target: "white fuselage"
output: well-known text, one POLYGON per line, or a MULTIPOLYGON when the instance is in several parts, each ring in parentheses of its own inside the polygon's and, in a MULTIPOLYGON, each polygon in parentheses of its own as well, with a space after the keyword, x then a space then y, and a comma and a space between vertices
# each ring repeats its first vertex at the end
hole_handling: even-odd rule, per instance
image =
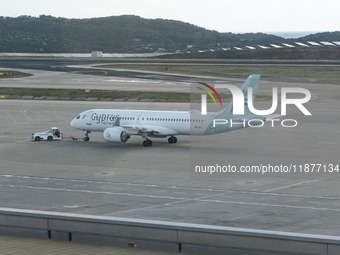
POLYGON ((71 126, 78 129, 86 131, 102 132, 106 129, 112 127, 118 118, 120 118, 120 126, 141 126, 152 129, 152 127, 163 128, 174 131, 173 133, 165 134, 163 135, 188 135, 192 134, 197 135, 201 135, 207 127, 212 116, 208 115, 204 116, 187 111, 157 111, 135 110, 125 110, 103 109, 94 109, 83 112, 71 122, 71 126), (192 117, 197 115, 197 118, 192 117))

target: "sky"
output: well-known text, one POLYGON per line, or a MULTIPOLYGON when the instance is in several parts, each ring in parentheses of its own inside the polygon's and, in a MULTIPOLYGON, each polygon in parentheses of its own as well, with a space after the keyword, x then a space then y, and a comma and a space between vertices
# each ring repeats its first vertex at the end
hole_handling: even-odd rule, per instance
POLYGON ((221 32, 231 32, 236 33, 255 32, 299 32, 304 31, 313 32, 340 31, 339 13, 340 7, 340 1, 332 0, 218 0, 104 0, 0 0, 0 16, 5 16, 16 17, 22 15, 38 16, 41 15, 51 15, 56 17, 75 18, 83 18, 100 17, 124 15, 136 15, 146 18, 159 18, 177 20, 187 22, 204 28, 221 32))

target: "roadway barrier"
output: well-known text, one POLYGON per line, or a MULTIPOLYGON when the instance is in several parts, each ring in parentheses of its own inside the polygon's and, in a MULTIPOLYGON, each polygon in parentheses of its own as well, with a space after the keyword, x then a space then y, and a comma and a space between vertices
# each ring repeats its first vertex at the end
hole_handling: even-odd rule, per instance
POLYGON ((340 255, 340 237, 260 230, 193 224, 133 219, 52 212, 4 208, 0 208, 0 234, 25 236, 48 239, 110 245, 151 249, 201 254, 256 255, 290 254, 309 255, 340 255))

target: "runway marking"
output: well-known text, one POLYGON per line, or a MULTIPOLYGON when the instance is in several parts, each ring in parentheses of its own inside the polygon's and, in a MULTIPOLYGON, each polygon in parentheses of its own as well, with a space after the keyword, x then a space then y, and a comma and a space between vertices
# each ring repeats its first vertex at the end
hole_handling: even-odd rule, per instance
POLYGON ((72 179, 61 178, 49 177, 28 176, 12 175, 0 175, 0 177, 13 178, 21 178, 28 179, 30 178, 38 180, 49 180, 60 181, 81 182, 86 183, 105 184, 109 184, 126 185, 133 186, 152 187, 159 188, 180 189, 188 190, 205 191, 213 191, 217 192, 222 191, 228 191, 226 190, 220 190, 216 189, 204 188, 186 187, 161 185, 149 184, 129 183, 119 182, 99 181, 90 180, 72 179))
POLYGON ((51 120, 45 117, 41 112, 37 112, 38 117, 44 121, 51 121, 51 120))
MULTIPOLYGON (((235 193, 236 192, 242 194, 250 194, 266 196, 298 197, 301 198, 311 198, 324 199, 340 201, 340 198, 336 197, 326 196, 321 196, 303 195, 299 194, 277 193, 266 193, 270 191, 261 191, 263 192, 255 191, 234 190, 222 189, 201 188, 195 187, 185 187, 169 185, 142 184, 136 183, 113 182, 105 181, 86 180, 76 179, 57 178, 53 177, 48 177, 28 176, 12 175, 6 174, 4 175, 0 175, 0 177, 11 178, 20 178, 27 179, 46 180, 59 181, 80 182, 84 183, 105 184, 113 184, 120 185, 137 186, 146 187, 161 188, 176 189, 187 190, 200 191, 223 192, 231 192, 235 193)), ((301 183, 291 184, 293 185, 302 184, 301 183)), ((313 180, 314 181, 321 181, 319 180, 313 180)), ((115 188, 118 189, 123 189, 121 188, 115 188)), ((287 185, 286 187, 292 185, 287 185)), ((311 180, 307 181, 307 182, 311 181, 311 180)))
POLYGON ((13 124, 17 124, 17 120, 6 110, 2 110, 5 112, 6 116, 12 120, 13 124))
POLYGON ((54 111, 53 113, 56 118, 60 120, 61 120, 66 123, 71 121, 67 120, 60 115, 59 113, 54 111))
POLYGON ((139 208, 132 209, 120 211, 108 214, 111 215, 117 215, 117 214, 133 212, 146 210, 148 209, 160 207, 167 206, 175 205, 176 204, 189 202, 196 201, 202 201, 199 199, 212 197, 222 195, 224 194, 218 193, 220 194, 209 195, 211 196, 206 196, 195 198, 190 198, 179 201, 174 202, 170 203, 167 203, 155 205, 139 208))
POLYGON ((340 212, 340 209, 333 208, 319 207, 299 206, 295 206, 279 204, 275 204, 257 203, 244 202, 236 201, 231 201, 213 200, 199 200, 203 202, 219 203, 230 204, 249 205, 259 206, 274 207, 295 208, 293 209, 305 209, 323 211, 333 211, 340 212))
POLYGON ((305 181, 289 185, 279 187, 266 190, 263 192, 271 192, 284 189, 293 187, 308 183, 317 182, 320 180, 308 180, 306 181, 305 181))
POLYGON ((197 198, 190 198, 185 200, 173 202, 171 203, 167 203, 163 205, 172 205, 182 203, 194 201, 203 201, 202 199, 215 197, 218 196, 223 195, 223 192, 222 194, 220 193, 212 195, 211 195, 199 197, 197 198))
POLYGON ((20 111, 21 114, 24 118, 33 123, 34 122, 35 122, 32 118, 28 116, 26 110, 24 110, 20 111))
POLYGON ((60 191, 63 192, 70 192, 85 193, 94 194, 113 195, 123 196, 138 197, 155 198, 164 199, 175 200, 179 200, 188 199, 186 198, 182 198, 166 196, 146 195, 137 194, 125 193, 120 193, 104 191, 97 191, 83 190, 71 189, 57 188, 41 187, 37 187, 22 185, 13 185, 9 184, 11 185, 0 185, 0 187, 17 188, 31 189, 40 190, 60 191))
MULTIPOLYGON (((140 208, 136 208, 128 210, 120 211, 109 214, 112 215, 121 214, 123 213, 140 211, 158 207, 175 205, 180 203, 199 202, 223 204, 234 204, 242 206, 250 206, 273 207, 271 208, 277 207, 295 209, 304 209, 316 211, 329 211, 340 212, 340 209, 336 208, 321 207, 311 206, 306 206, 283 204, 279 204, 255 202, 245 202, 232 200, 228 200, 210 199, 217 196, 228 196, 228 192, 232 191, 225 190, 221 193, 208 195, 204 196, 200 196, 195 198, 190 198, 183 196, 179 197, 167 196, 154 195, 140 194, 141 193, 135 194, 121 192, 99 191, 95 191, 80 189, 81 190, 66 188, 36 187, 25 185, 15 185, 3 183, 0 187, 9 188, 13 188, 17 189, 19 188, 35 190, 70 192, 75 193, 83 193, 94 194, 111 195, 135 197, 153 198, 160 199, 164 199, 173 200, 173 202, 163 203, 158 204, 140 208)), ((36 177, 24 176, 4 175, 0 175, 0 177, 11 178, 31 179, 44 180, 53 180, 57 178, 36 177)), ((277 195, 289 197, 295 197, 296 195, 286 194, 269 194, 258 192, 248 192, 244 191, 238 193, 245 194, 272 195, 277 195)), ((339 198, 321 197, 315 197, 318 198, 323 198, 335 200, 339 201, 339 198)), ((165 186, 151 185, 143 185, 146 186, 151 186, 157 188, 163 188, 165 186)), ((311 196, 300 196, 298 194, 297 197, 309 197, 316 198, 311 196)), ((174 188, 177 186, 167 186, 165 188, 174 188)), ((79 180, 73 180, 71 181, 79 182, 79 180)), ((56 179, 59 180, 68 180, 66 179, 56 179)), ((102 182, 106 184, 111 184, 106 182, 102 182)), ((3 181, 8 182, 5 178, 3 181)), ((83 182, 86 183, 87 181, 83 182)))
MULTIPOLYGON (((156 208, 158 207, 175 205, 176 204, 190 202, 194 201, 199 202, 215 203, 228 204, 233 204, 249 206, 259 206, 264 207, 262 206, 271 207, 281 207, 295 209, 305 209, 317 211, 329 211, 340 212, 340 209, 323 207, 301 206, 290 205, 278 204, 256 203, 248 202, 234 201, 212 200, 207 200, 203 198, 207 198, 222 195, 224 194, 216 194, 214 195, 208 196, 177 201, 170 203, 155 205, 145 207, 126 210, 116 212, 108 214, 109 215, 117 215, 117 214, 133 212, 145 210, 152 208, 156 208)), ((240 218, 236 218, 232 219, 233 221, 239 219, 244 218, 245 217, 238 217, 240 218)), ((252 216, 246 216, 246 218, 250 217, 252 216)))
POLYGON ((144 207, 132 209, 120 211, 112 213, 106 214, 106 216, 111 216, 119 214, 132 212, 145 210, 153 208, 161 207, 165 205, 161 205, 157 204, 158 205, 155 205, 144 207))

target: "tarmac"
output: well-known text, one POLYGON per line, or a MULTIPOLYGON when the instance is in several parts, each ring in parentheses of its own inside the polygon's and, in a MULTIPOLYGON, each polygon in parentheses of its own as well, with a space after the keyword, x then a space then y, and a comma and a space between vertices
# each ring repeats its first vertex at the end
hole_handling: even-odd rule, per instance
MULTIPOLYGON (((8 207, 134 218, 171 221, 316 234, 340 236, 340 190, 339 183, 340 173, 334 169, 339 164, 340 138, 340 86, 313 83, 303 84, 261 81, 258 94, 269 96, 273 87, 303 87, 311 90, 312 100, 305 105, 313 116, 304 116, 297 108, 289 107, 287 118, 298 120, 298 126, 293 128, 266 125, 260 128, 249 128, 233 132, 204 137, 178 136, 178 144, 168 144, 166 139, 153 139, 154 145, 144 149, 141 137, 134 137, 125 144, 113 144, 105 143, 100 133, 92 133, 90 142, 68 140, 38 143, 30 141, 31 132, 45 131, 52 126, 57 126, 67 136, 83 137, 83 132, 71 129, 69 123, 78 113, 92 108, 180 110, 190 110, 191 104, 116 102, 74 102, 17 100, 0 100, 0 190, 1 194, 0 207, 8 207), (296 168, 298 172, 250 173, 216 173, 196 172, 198 166, 235 166, 238 170, 243 166, 269 166, 296 168)), ((74 84, 85 84, 89 76, 66 74, 67 82, 74 77, 74 84)), ((139 83, 134 78, 128 86, 146 88, 146 82, 139 83)), ((125 84, 112 82, 112 87, 123 88, 130 78, 125 78, 125 84)), ((260 101, 258 107, 270 108, 270 102, 260 101)), ((182 81, 173 81, 176 88, 185 87, 182 81)), ((104 81, 98 82, 96 86, 106 86, 104 81)), ((28 81, 26 86, 35 86, 33 82, 28 81)), ((14 80, 15 85, 26 81, 14 80)), ((45 78, 48 82, 48 72, 44 71, 45 78)), ((239 86, 243 81, 239 80, 234 83, 239 86)), ((60 84, 64 84, 61 73, 60 84)))

